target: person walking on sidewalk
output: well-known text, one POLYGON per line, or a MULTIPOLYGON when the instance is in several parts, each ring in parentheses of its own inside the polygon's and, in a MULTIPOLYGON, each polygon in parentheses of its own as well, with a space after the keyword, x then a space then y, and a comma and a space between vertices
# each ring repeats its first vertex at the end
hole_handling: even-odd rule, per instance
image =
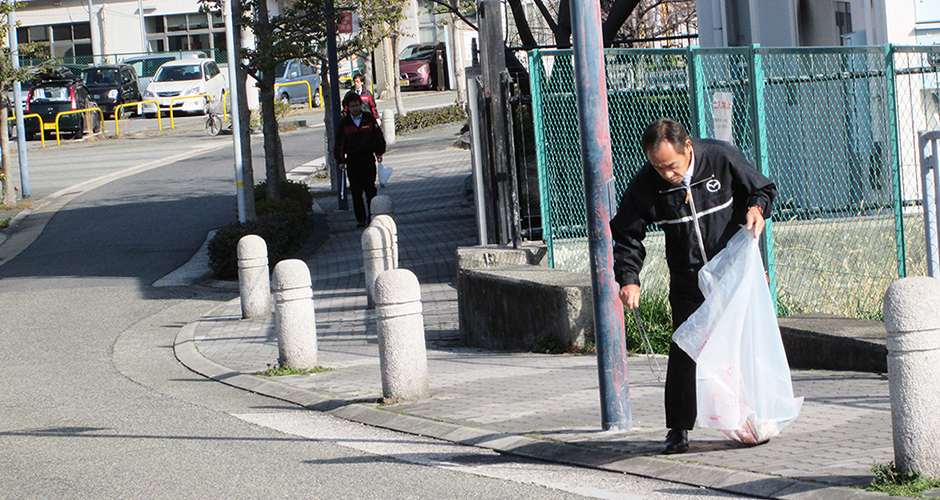
MULTIPOLYGON (((770 216, 777 189, 772 181, 758 172, 746 159, 741 151, 727 142, 706 139, 692 140, 683 126, 675 120, 663 118, 647 126, 640 143, 648 160, 632 180, 620 203, 617 214, 610 223, 614 245, 614 273, 621 288, 620 299, 629 310, 639 307, 640 287, 639 276, 646 253, 643 243, 647 226, 656 223, 664 232, 667 264, 670 272, 669 298, 675 330, 705 301, 697 280, 698 271, 725 246, 742 224, 757 237, 765 227, 765 218, 770 216)), ((695 375, 695 362, 673 341, 670 346, 665 387, 666 425, 669 429, 664 445, 663 453, 682 453, 688 450, 688 431, 693 428, 697 413, 695 375)))
MULTIPOLYGON (((365 76, 358 72, 353 78, 354 88, 348 91, 344 97, 343 102, 345 103, 348 96, 354 93, 359 95, 362 101, 363 111, 367 112, 373 115, 377 122, 379 121, 379 117, 377 113, 376 102, 372 93, 365 86, 365 76)), ((344 107, 344 111, 347 115, 349 113, 348 108, 344 107)))
POLYGON ((343 105, 350 111, 340 121, 337 127, 334 148, 334 156, 340 169, 346 171, 352 193, 354 210, 358 223, 357 227, 365 227, 371 218, 369 205, 376 194, 376 160, 381 161, 386 148, 384 136, 373 115, 362 111, 362 100, 358 94, 350 93, 344 98, 343 105), (362 201, 365 194, 365 205, 362 201))

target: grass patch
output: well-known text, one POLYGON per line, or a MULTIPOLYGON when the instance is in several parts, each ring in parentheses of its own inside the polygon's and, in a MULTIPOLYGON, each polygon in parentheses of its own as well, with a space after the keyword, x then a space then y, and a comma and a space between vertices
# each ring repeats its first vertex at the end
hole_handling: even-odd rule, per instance
POLYGON ((282 365, 279 362, 275 365, 269 365, 269 369, 267 370, 256 373, 256 376, 265 377, 272 377, 294 375, 303 375, 331 371, 334 369, 318 366, 312 369, 300 369, 282 365))
POLYGON ((414 130, 440 125, 467 120, 467 115, 463 106, 459 104, 455 104, 448 107, 424 110, 411 111, 404 116, 395 114, 395 126, 397 133, 402 133, 414 130))
POLYGON ((0 230, 8 228, 12 219, 13 218, 3 218, 5 219, 0 219, 0 230))
POLYGON ((649 291, 642 294, 638 311, 642 325, 649 337, 649 341, 654 352, 650 353, 643 335, 637 323, 634 311, 625 309, 625 335, 627 350, 639 354, 668 354, 673 330, 672 326, 671 309, 668 302, 668 295, 662 291, 649 291))
POLYGON ((895 496, 903 496, 923 498, 923 492, 940 486, 940 480, 934 480, 923 476, 916 472, 900 472, 892 461, 886 464, 874 463, 871 469, 874 475, 871 485, 867 490, 880 492, 895 496))

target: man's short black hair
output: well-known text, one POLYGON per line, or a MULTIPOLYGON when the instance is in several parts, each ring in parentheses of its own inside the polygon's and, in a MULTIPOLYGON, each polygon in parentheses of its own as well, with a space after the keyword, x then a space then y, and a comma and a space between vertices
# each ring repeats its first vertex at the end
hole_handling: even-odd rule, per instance
POLYGON ((365 83, 365 76, 361 73, 356 73, 353 78, 353 80, 357 80, 357 79, 364 83, 365 83))
POLYGON ((363 103, 360 95, 354 92, 350 92, 344 97, 342 105, 346 108, 350 103, 354 102, 363 103))
POLYGON ((642 136, 641 145, 644 152, 648 153, 657 147, 661 142, 666 141, 673 145, 676 151, 681 154, 685 153, 686 143, 690 138, 689 134, 683 125, 678 121, 668 118, 661 118, 647 126, 642 136))

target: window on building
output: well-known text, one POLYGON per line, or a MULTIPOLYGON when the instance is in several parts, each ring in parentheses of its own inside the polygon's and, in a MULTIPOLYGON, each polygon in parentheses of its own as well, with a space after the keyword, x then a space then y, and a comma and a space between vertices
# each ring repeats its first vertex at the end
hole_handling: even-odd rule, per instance
POLYGON ((224 20, 220 16, 210 13, 193 13, 189 14, 178 14, 162 16, 150 16, 145 18, 145 23, 150 51, 177 51, 218 49, 225 50, 224 20))
POLYGON ((842 45, 846 45, 850 41, 844 36, 852 33, 854 31, 852 27, 851 5, 850 2, 838 1, 835 4, 836 11, 835 15, 836 25, 838 29, 841 42, 842 45))
MULTIPOLYGON (((40 43, 51 56, 62 58, 82 57, 93 55, 91 41, 90 23, 84 23, 65 23, 42 26, 19 27, 17 31, 18 42, 22 44, 29 43, 40 43)), ((84 60, 68 61, 69 62, 80 63, 89 62, 84 60)))

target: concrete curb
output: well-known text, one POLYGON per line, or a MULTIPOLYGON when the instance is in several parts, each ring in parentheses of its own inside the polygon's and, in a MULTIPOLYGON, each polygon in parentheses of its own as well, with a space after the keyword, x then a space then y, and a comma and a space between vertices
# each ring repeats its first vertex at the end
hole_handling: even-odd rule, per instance
MULTIPOLYGON (((373 400, 347 400, 310 390, 298 388, 269 379, 233 371, 208 359, 197 350, 194 337, 198 321, 180 328, 174 342, 174 355, 186 367, 196 373, 230 386, 284 401, 350 421, 403 433, 426 437, 461 445, 483 448, 514 456, 638 476, 731 493, 769 499, 798 500, 884 499, 888 495, 847 487, 837 487, 827 484, 700 464, 679 459, 644 455, 631 455, 603 449, 492 431, 481 428, 463 426, 385 410, 370 405, 379 403, 373 400)), ((209 312, 205 317, 212 317, 215 312, 241 299, 236 299, 209 312)))

